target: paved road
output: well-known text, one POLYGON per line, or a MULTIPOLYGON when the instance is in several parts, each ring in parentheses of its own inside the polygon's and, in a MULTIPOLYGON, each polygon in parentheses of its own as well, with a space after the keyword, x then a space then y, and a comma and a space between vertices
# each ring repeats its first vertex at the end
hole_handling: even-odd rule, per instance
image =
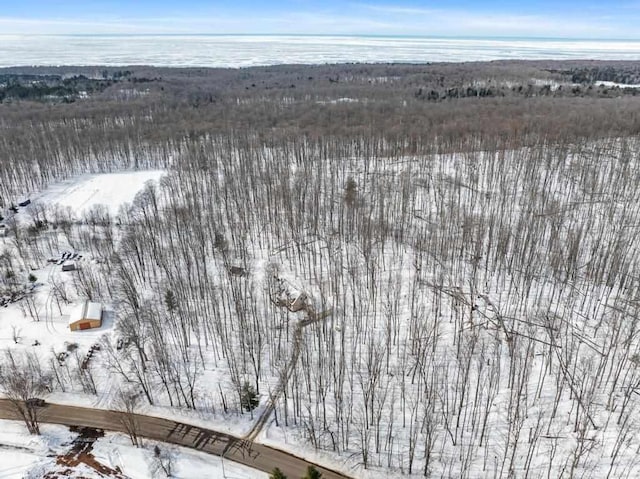
MULTIPOLYGON (((231 435, 152 416, 135 415, 138 427, 138 433, 140 437, 179 445, 220 456, 224 454, 224 458, 266 472, 270 472, 278 466, 289 479, 296 479, 302 477, 310 463, 289 453, 266 446, 241 439, 231 435)), ((53 404, 48 403, 40 412, 40 422, 47 423, 98 428, 110 431, 126 432, 123 424, 121 412, 53 404)), ((0 399, 0 419, 17 419, 13 405, 8 400, 0 399)), ((323 479, 343 479, 349 477, 335 471, 314 464, 322 474, 323 479)))

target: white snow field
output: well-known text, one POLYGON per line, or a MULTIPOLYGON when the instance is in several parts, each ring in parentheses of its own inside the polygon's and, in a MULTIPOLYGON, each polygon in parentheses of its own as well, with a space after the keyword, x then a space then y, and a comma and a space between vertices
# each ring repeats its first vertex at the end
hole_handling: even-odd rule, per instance
POLYGON ((146 65, 180 67, 244 67, 257 65, 337 63, 350 62, 408 62, 473 61, 505 59, 580 59, 584 58, 614 60, 637 59, 640 55, 640 41, 557 40, 516 38, 500 39, 338 36, 252 35, 244 36, 222 35, 197 36, 175 35, 156 36, 150 35, 94 35, 90 36, 0 35, 0 66, 59 65, 146 65))
POLYGON ((129 172, 85 175, 57 183, 49 187, 35 198, 39 203, 51 205, 55 204, 70 208, 76 216, 80 216, 94 207, 100 205, 104 206, 111 215, 115 216, 122 205, 132 202, 147 181, 156 182, 167 172, 160 170, 153 170, 151 171, 133 171, 129 172))
POLYGON ((621 88, 629 88, 636 89, 640 88, 640 84, 627 84, 619 83, 608 81, 600 81, 595 83, 597 84, 597 85, 606 87, 621 88))

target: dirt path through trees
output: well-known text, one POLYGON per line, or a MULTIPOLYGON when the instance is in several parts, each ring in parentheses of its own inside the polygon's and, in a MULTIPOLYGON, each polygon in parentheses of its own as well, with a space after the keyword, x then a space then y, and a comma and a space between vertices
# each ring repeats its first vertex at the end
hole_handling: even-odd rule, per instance
POLYGON ((323 320, 330 316, 332 310, 326 310, 319 314, 314 313, 311 309, 307 309, 308 315, 305 319, 298 321, 295 326, 296 328, 293 335, 293 342, 291 358, 278 383, 274 391, 270 395, 267 406, 258 418, 251 430, 246 434, 244 438, 249 441, 254 441, 263 428, 274 411, 276 403, 282 394, 294 370, 299 358, 302 340, 302 334, 305 327, 323 320))

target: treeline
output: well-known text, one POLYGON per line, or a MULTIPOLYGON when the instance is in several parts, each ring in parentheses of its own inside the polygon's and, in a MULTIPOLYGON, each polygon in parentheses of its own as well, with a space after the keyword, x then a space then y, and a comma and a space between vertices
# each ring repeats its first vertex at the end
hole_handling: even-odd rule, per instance
MULTIPOLYGON (((408 154, 471 149, 515 148, 537 143, 543 138, 549 141, 634 135, 640 130, 638 97, 617 98, 605 88, 585 87, 595 95, 579 93, 559 97, 549 83, 523 87, 522 96, 499 95, 497 87, 514 78, 524 80, 542 74, 551 82, 548 64, 490 64, 414 66, 368 65, 266 67, 242 70, 172 70, 143 68, 122 70, 81 67, 75 75, 94 75, 98 82, 118 82, 72 105, 44 105, 37 102, 23 101, 0 105, 0 205, 5 205, 53 180, 86 171, 165 166, 178 155, 185 141, 204 136, 249 131, 268 142, 294 137, 321 138, 327 136, 349 139, 376 135, 397 144, 408 154), (295 78, 296 88, 290 88, 290 78, 295 78), (139 83, 144 77, 155 81, 139 83)), ((71 72, 52 70, 60 77, 71 72)), ((509 90, 522 88, 514 85, 509 90)))
POLYGON ((234 96, 286 95, 299 100, 307 98, 318 100, 344 97, 361 99, 383 95, 393 97, 411 97, 421 90, 423 99, 441 99, 474 96, 473 89, 476 96, 505 96, 514 97, 552 94, 557 97, 592 96, 634 96, 634 89, 597 88, 596 82, 607 81, 630 85, 640 83, 639 65, 632 62, 550 62, 497 61, 460 64, 445 63, 421 65, 289 65, 235 69, 186 68, 182 69, 155 68, 139 66, 122 68, 86 67, 33 67, 9 68, 0 70, 0 83, 12 82, 25 88, 32 87, 29 95, 20 98, 41 99, 51 95, 37 93, 40 88, 64 87, 97 95, 107 88, 106 99, 123 89, 154 92, 166 100, 173 100, 204 103, 234 96))
MULTIPOLYGON (((58 75, 8 74, 0 74, 0 103, 4 102, 22 100, 54 103, 59 102, 68 103, 103 91, 116 82, 111 79, 94 79, 81 75, 75 75, 68 77, 58 75)), ((114 74, 113 78, 118 79, 125 75, 118 75, 114 74)))
POLYGON ((569 97, 573 96, 580 97, 588 96, 596 98, 609 98, 621 96, 630 96, 634 97, 640 95, 640 88, 635 87, 613 86, 586 84, 588 85, 554 84, 534 85, 530 83, 525 85, 509 86, 469 86, 462 88, 450 88, 438 90, 418 88, 415 97, 428 101, 442 101, 461 98, 485 98, 515 96, 523 96, 527 98, 543 96, 548 97, 569 97))
POLYGON ((577 68, 562 72, 563 74, 571 76, 571 81, 576 83, 587 84, 601 81, 605 81, 617 83, 625 85, 640 85, 640 67, 637 65, 625 66, 608 66, 585 68, 577 68))

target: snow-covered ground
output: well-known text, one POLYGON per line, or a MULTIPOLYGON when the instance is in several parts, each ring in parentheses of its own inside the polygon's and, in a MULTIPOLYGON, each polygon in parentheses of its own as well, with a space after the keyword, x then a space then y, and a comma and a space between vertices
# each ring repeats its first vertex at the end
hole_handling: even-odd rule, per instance
MULTIPOLYGON (((216 176, 173 170, 156 191, 148 187, 121 224, 75 223, 71 234, 44 231, 35 245, 49 255, 45 233, 84 245, 81 275, 97 283, 89 289, 97 296, 113 299, 119 320, 130 319, 132 329, 146 336, 147 369, 134 377, 140 353, 132 346, 108 360, 105 347, 90 364, 98 391, 81 395, 75 375, 48 400, 109 408, 114 390, 127 381, 151 390, 154 405, 141 410, 242 435, 256 418, 241 410, 237 386, 255 381, 260 403, 253 416, 263 411, 292 357, 300 358, 259 440, 358 477, 421 475, 429 470, 444 477, 510 476, 559 477, 568 465, 585 476, 634 477, 640 468, 635 430, 638 341, 634 323, 637 284, 616 279, 623 267, 606 275, 610 245, 618 244, 628 272, 637 269, 637 254, 622 247, 635 244, 631 226, 638 224, 637 191, 640 165, 618 162, 616 155, 638 144, 612 141, 605 153, 589 150, 601 145, 582 145, 574 151, 524 149, 497 153, 481 152, 413 157, 288 162, 271 160, 219 163, 216 176), (311 309, 328 315, 296 313, 290 308, 303 292, 311 309), (183 395, 162 385, 165 364, 172 366, 172 384, 182 388, 183 395), (179 306, 169 307, 168 291, 178 296, 179 306), (588 219, 584 232, 576 236, 576 225, 588 219), (183 339, 185 325, 193 328, 193 336, 183 339), (374 224, 360 222, 378 216, 385 220, 374 224), (316 198, 341 210, 326 210, 316 198), (251 184, 244 178, 265 178, 251 184)), ((25 339, 13 346, 11 320, 6 322, 4 345, 29 350, 36 334, 50 334, 42 351, 63 349, 67 333, 57 332, 66 314, 45 294, 61 273, 58 265, 38 266, 31 272, 40 278, 33 297, 43 312, 39 322, 32 320, 26 301, 9 305, 13 320, 24 322, 25 339)), ((101 333, 118 337, 107 320, 101 332, 73 333, 82 354, 101 333)), ((68 287, 76 304, 84 286, 68 287)), ((11 248, 14 237, 2 241, 11 248)))
MULTIPOLYGON (((102 327, 97 329, 71 332, 68 326, 69 315, 83 300, 72 293, 74 272, 63 272, 60 264, 51 263, 32 267, 28 272, 37 278, 33 283, 31 307, 27 307, 24 300, 11 303, 0 309, 0 349, 34 351, 43 358, 53 352, 57 355, 68 353, 64 363, 74 368, 81 362, 92 345, 98 344, 105 335, 116 339, 114 329, 115 313, 110 305, 105 305, 102 327), (67 304, 54 294, 55 287, 66 290, 71 302, 67 304)), ((41 205, 68 208, 74 218, 81 219, 91 208, 102 207, 115 218, 122 207, 127 207, 147 182, 157 183, 166 171, 137 171, 120 173, 85 175, 51 185, 45 190, 31 195, 32 204, 18 211, 16 218, 21 225, 33 221, 29 211, 41 205)), ((0 436, 0 462, 5 455, 8 467, 0 470, 0 477, 40 477, 54 461, 55 454, 62 453, 75 435, 62 426, 42 425, 43 435, 39 438, 28 435, 21 423, 5 421, 0 436)), ((151 442, 142 449, 132 448, 127 437, 119 434, 108 434, 98 441, 93 454, 103 464, 112 468, 119 467, 128 478, 156 478, 158 473, 152 467, 153 455, 151 442)), ((174 461, 174 477, 181 478, 205 477, 223 477, 223 472, 230 478, 263 478, 267 475, 229 461, 223 462, 217 457, 172 446, 174 461)), ((97 385, 104 393, 99 395, 58 392, 47 396, 47 401, 100 408, 113 408, 107 371, 95 364, 89 366, 94 372, 97 385)), ((161 407, 146 407, 144 413, 176 419, 207 427, 217 426, 219 430, 241 434, 251 426, 246 420, 214 421, 204 412, 184 416, 174 410, 161 407)), ((76 263, 78 268, 89 267, 96 260, 85 254, 76 263)), ((84 477, 102 477, 84 466, 80 465, 84 477)), ((1 238, 0 248, 13 248, 10 238, 1 238)), ((61 251, 74 249, 63 240, 60 245, 61 251)), ((212 373, 211 381, 221 380, 212 373)))
MULTIPOLYGON (((77 349, 71 353, 85 354, 92 345, 98 343, 104 334, 112 334, 115 316, 110 306, 105 304, 102 328, 77 332, 70 331, 68 326, 69 316, 85 300, 71 293, 73 286, 73 272, 63 272, 59 263, 64 251, 74 251, 73 247, 58 236, 53 240, 59 248, 58 255, 52 257, 57 263, 29 264, 29 273, 35 278, 28 287, 34 291, 28 306, 24 301, 13 302, 0 310, 0 349, 11 347, 47 352, 64 353, 69 345, 76 345, 77 349), (68 298, 70 302, 62 301, 61 294, 68 298), (61 289, 64 293, 56 294, 61 289)), ((92 208, 102 207, 114 218, 121 208, 131 203, 147 182, 156 183, 167 172, 160 170, 150 171, 135 171, 106 174, 84 175, 51 185, 42 192, 36 192, 30 196, 31 204, 19 210, 15 216, 19 224, 32 223, 32 212, 40 207, 55 208, 59 206, 68 210, 72 218, 79 219, 92 208)), ((77 268, 87 267, 97 259, 78 253, 80 258, 75 261, 77 268)), ((10 238, 0 238, 0 248, 14 248, 10 238)))
POLYGON ((599 81, 595 83, 600 86, 610 87, 627 88, 631 88, 635 89, 640 88, 640 84, 627 84, 619 83, 608 81, 599 81))
POLYGON ((44 191, 33 196, 32 200, 44 205, 52 205, 57 204, 64 208, 70 208, 78 218, 92 208, 102 204, 112 216, 116 216, 121 205, 131 203, 147 181, 156 182, 167 173, 163 170, 152 170, 150 171, 135 171, 116 173, 85 175, 57 183, 50 186, 44 191))
MULTIPOLYGON (((226 477, 232 479, 265 479, 268 475, 240 464, 211 455, 181 447, 146 440, 141 448, 133 447, 127 436, 117 433, 106 433, 105 436, 97 439, 90 453, 100 465, 112 469, 119 469, 125 477, 133 479, 155 479, 166 475, 159 469, 155 457, 154 449, 157 445, 163 453, 171 458, 171 477, 181 479, 226 477)), ((64 426, 41 424, 41 436, 29 435, 24 425, 17 421, 2 421, 0 432, 0 479, 35 479, 58 470, 56 464, 58 456, 63 456, 71 451, 73 441, 78 435, 64 426)), ((82 463, 71 469, 71 473, 59 477, 83 477, 90 479, 106 477, 86 464, 82 463)))
POLYGON ((53 463, 56 454, 64 449, 63 444, 70 443, 74 436, 65 426, 47 425, 43 424, 41 428, 42 436, 33 436, 28 433, 23 423, 15 421, 2 421, 0 429, 0 476, 4 479, 21 479, 35 477, 30 473, 36 469, 44 469, 53 463))
POLYGON ((93 453, 98 461, 113 468, 119 467, 125 475, 133 479, 155 479, 162 476, 154 469, 153 458, 153 449, 155 445, 167 450, 173 457, 173 468, 172 477, 178 479, 207 478, 218 478, 225 477, 231 479, 266 479, 268 474, 255 470, 243 465, 215 456, 181 447, 172 446, 152 441, 145 441, 142 448, 133 448, 127 436, 117 433, 107 433, 104 438, 99 439, 94 446, 93 453))

